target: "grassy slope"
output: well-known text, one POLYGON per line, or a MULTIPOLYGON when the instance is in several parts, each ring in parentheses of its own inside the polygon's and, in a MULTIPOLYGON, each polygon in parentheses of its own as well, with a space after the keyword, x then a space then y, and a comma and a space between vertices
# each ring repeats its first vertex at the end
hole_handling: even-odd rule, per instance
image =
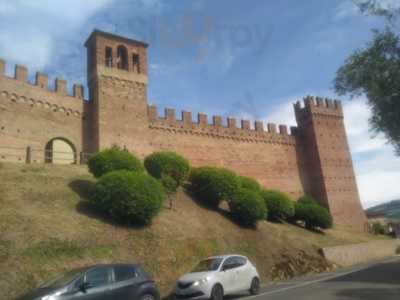
POLYGON ((168 293, 177 277, 190 269, 197 260, 205 256, 224 253, 239 253, 247 255, 255 262, 264 280, 284 278, 311 272, 324 270, 330 266, 318 255, 318 248, 322 246, 367 241, 374 237, 364 234, 359 234, 340 228, 333 229, 324 234, 313 233, 292 225, 261 222, 257 230, 243 229, 231 222, 224 211, 216 212, 210 211, 198 205, 182 191, 177 194, 174 210, 164 209, 149 228, 131 228, 119 226, 96 214, 87 204, 85 200, 94 180, 87 172, 85 167, 75 166, 59 166, 0 164, 0 271, 0 299, 10 299, 31 288, 50 276, 69 268, 90 264, 115 261, 126 261, 141 262, 158 282, 164 295, 168 293))

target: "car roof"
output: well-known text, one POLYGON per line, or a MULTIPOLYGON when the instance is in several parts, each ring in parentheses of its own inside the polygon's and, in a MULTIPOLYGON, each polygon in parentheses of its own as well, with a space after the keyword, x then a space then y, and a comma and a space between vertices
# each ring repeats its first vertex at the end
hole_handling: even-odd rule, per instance
POLYGON ((220 258, 224 259, 234 256, 241 257, 247 259, 248 259, 247 257, 239 254, 229 254, 227 255, 221 255, 209 257, 206 259, 211 259, 220 258))
POLYGON ((84 267, 84 269, 90 269, 100 267, 112 267, 125 266, 138 267, 142 266, 140 264, 132 263, 112 263, 110 264, 100 264, 92 265, 84 267))

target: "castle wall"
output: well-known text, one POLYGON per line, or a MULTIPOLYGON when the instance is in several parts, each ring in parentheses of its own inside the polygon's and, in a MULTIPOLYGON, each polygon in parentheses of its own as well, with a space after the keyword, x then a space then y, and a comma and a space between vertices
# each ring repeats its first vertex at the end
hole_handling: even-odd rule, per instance
MULTIPOLYGON (((245 120, 236 125, 236 119, 228 118, 228 127, 222 126, 222 118, 218 116, 213 116, 213 124, 209 124, 206 115, 202 114, 198 115, 197 121, 193 121, 190 112, 182 112, 182 117, 178 121, 175 117, 175 111, 171 109, 166 109, 164 118, 159 118, 155 106, 149 106, 149 124, 148 147, 136 149, 142 157, 154 151, 171 150, 180 153, 190 160, 192 166, 216 166, 229 168, 242 175, 256 178, 263 186, 287 191, 294 199, 304 194, 299 166, 300 158, 296 147, 297 143, 296 136, 289 134, 286 126, 280 126, 278 131, 275 124, 269 124, 265 130, 260 122, 256 122, 255 129, 250 129, 250 122, 245 120)), ((291 128, 294 133, 295 128, 291 128)))
POLYGON ((61 138, 70 142, 78 153, 83 151, 84 112, 88 104, 83 99, 83 87, 74 85, 74 97, 67 95, 66 82, 61 80, 56 80, 56 90, 51 92, 48 88, 48 81, 46 75, 38 73, 35 86, 27 82, 27 68, 20 66, 16 66, 14 78, 6 77, 3 71, 0 75, 0 137, 1 141, 0 150, 0 159, 15 161, 25 161, 26 149, 29 145, 32 150, 32 162, 43 162, 45 157, 45 148, 47 143, 55 138, 61 138))
MULTIPOLYGON (((195 121, 190 112, 182 112, 178 120, 174 109, 165 109, 165 117, 160 117, 156 107, 147 105, 147 44, 95 30, 86 43, 88 54, 88 81, 90 101, 83 100, 83 88, 75 84, 73 97, 68 95, 65 81, 56 79, 56 91, 48 91, 48 76, 37 72, 35 85, 27 83, 27 68, 16 66, 15 78, 4 77, 5 63, 0 59, 0 160, 22 161, 28 156, 32 162, 45 162, 45 150, 53 139, 59 138, 58 143, 52 144, 55 148, 70 151, 70 145, 78 156, 80 152, 94 152, 116 145, 132 152, 142 158, 156 151, 164 150, 175 151, 188 158, 193 166, 216 166, 229 168, 242 175, 255 178, 266 188, 283 190, 295 200, 304 194, 310 194, 331 211, 335 223, 349 225, 358 230, 365 230, 366 219, 360 202, 343 120, 343 114, 340 102, 326 99, 307 97, 304 106, 299 102, 294 106, 298 127, 289 128, 269 123, 265 128, 263 122, 254 122, 254 129, 248 121, 229 118, 224 123, 220 116, 213 116, 211 124, 205 114, 199 114, 195 121), (27 146, 34 150, 27 156, 27 146), (15 148, 8 152, 7 147, 15 148), (61 143, 68 140, 68 145, 61 143)), ((66 155, 60 154, 56 159, 62 159, 66 155)))

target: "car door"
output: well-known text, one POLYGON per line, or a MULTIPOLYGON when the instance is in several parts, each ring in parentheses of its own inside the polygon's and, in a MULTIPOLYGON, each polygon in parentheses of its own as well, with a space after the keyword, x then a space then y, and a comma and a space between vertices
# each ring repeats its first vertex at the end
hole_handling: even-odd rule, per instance
POLYGON ((130 265, 118 265, 113 267, 113 283, 111 289, 112 299, 119 300, 133 299, 136 297, 139 285, 142 281, 142 279, 137 271, 134 266, 130 265))
POLYGON ((110 292, 111 276, 111 267, 96 267, 87 271, 82 278, 82 282, 85 288, 80 290, 68 299, 75 300, 113 300, 112 296, 110 292))
POLYGON ((243 257, 237 256, 235 258, 235 262, 236 266, 234 270, 235 270, 235 286, 239 292, 240 291, 248 290, 250 286, 251 279, 249 278, 250 276, 249 271, 247 265, 247 259, 243 257))
POLYGON ((235 292, 235 284, 236 280, 235 275, 235 266, 236 266, 234 257, 228 257, 223 263, 221 267, 221 270, 219 274, 220 276, 220 281, 223 286, 224 290, 224 294, 228 294, 234 292, 235 292))

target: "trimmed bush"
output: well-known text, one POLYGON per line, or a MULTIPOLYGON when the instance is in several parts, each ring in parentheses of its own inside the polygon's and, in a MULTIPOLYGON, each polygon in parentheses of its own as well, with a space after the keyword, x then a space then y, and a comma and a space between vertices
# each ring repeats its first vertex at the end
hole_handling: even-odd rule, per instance
POLYGON ((266 219, 267 214, 267 209, 263 200, 262 196, 257 192, 253 190, 245 189, 239 189, 229 203, 230 210, 233 216, 241 225, 248 226, 255 226, 258 220, 266 219))
POLYGON ((186 179, 188 175, 190 170, 190 166, 188 160, 174 152, 168 152, 157 152, 150 155, 145 158, 144 165, 148 173, 154 177, 163 181, 163 177, 168 178, 167 180, 168 186, 171 186, 171 179, 175 180, 177 187, 181 185, 186 179))
POLYGON ((254 179, 250 177, 240 176, 239 175, 239 179, 241 188, 248 189, 258 192, 261 192, 262 189, 260 184, 254 179))
POLYGON ((333 223, 332 217, 328 210, 320 205, 312 198, 308 196, 303 196, 295 205, 295 219, 304 221, 306 229, 312 229, 316 228, 327 229, 332 227, 333 223))
POLYGON ((294 216, 295 212, 294 202, 290 198, 288 195, 282 192, 274 190, 263 190, 261 194, 263 198, 268 209, 268 219, 274 221, 286 220, 294 216))
POLYGON ((300 203, 308 205, 319 205, 319 203, 314 199, 310 196, 306 195, 305 195, 301 197, 300 197, 297 202, 298 203, 300 203))
POLYGON ((165 175, 167 176, 162 176, 161 180, 160 181, 164 188, 166 193, 169 195, 175 193, 177 190, 178 186, 176 181, 171 176, 165 175))
POLYGON ((191 188, 194 196, 207 205, 214 208, 218 207, 221 201, 225 200, 230 201, 240 188, 240 182, 235 173, 227 169, 210 167, 201 167, 196 169, 192 170, 189 180, 191 183, 191 188))
POLYGON ((141 225, 150 223, 153 217, 159 212, 162 207, 165 196, 163 187, 160 182, 147 174, 123 170, 108 173, 102 176, 97 182, 94 189, 94 193, 91 199, 92 203, 98 208, 109 215, 118 222, 129 224, 137 224, 141 225))
POLYGON ((122 150, 118 148, 112 148, 110 149, 104 150, 95 154, 89 159, 88 164, 89 170, 96 178, 100 177, 105 174, 113 171, 122 170, 126 170, 139 172, 143 172, 144 169, 140 160, 126 150, 122 150))

